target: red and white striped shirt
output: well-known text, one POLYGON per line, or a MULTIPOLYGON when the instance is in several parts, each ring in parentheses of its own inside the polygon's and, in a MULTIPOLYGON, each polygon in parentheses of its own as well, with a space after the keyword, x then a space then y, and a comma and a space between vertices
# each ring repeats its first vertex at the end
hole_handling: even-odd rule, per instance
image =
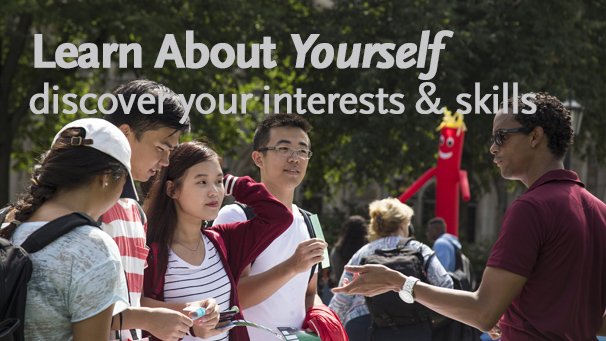
MULTIPOLYGON (((135 201, 131 199, 120 199, 109 211, 103 214, 101 228, 112 237, 118 246, 120 252, 122 265, 126 273, 131 307, 140 307, 140 302, 143 284, 143 276, 144 270, 147 265, 146 261, 149 250, 146 245, 146 233, 147 223, 143 224, 144 218, 140 215, 140 211, 135 201)), ((130 339, 134 340, 141 339, 141 331, 137 330, 138 335, 134 335, 128 330, 121 331, 121 339, 126 340, 130 339)), ((118 340, 117 333, 112 332, 110 336, 110 340, 118 340)))

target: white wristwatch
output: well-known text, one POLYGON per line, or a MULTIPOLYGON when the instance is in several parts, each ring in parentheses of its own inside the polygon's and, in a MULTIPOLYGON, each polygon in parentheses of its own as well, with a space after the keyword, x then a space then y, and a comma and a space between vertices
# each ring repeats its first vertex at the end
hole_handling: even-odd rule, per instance
POLYGON ((399 295, 402 300, 406 303, 410 304, 414 303, 414 299, 413 290, 415 284, 420 280, 416 278, 408 275, 407 279, 404 284, 403 288, 399 291, 399 295))

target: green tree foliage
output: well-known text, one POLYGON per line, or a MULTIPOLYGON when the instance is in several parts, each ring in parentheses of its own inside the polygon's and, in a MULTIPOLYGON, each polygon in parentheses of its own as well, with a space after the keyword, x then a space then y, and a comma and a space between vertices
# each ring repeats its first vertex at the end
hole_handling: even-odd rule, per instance
MULTIPOLYGON (((420 93, 418 74, 428 69, 362 69, 312 68, 307 59, 305 68, 295 68, 296 52, 290 35, 297 33, 304 39, 314 33, 320 33, 319 43, 330 43, 336 50, 341 43, 419 43, 422 30, 430 30, 432 38, 440 30, 454 30, 454 37, 443 39, 447 49, 441 51, 438 73, 433 79, 442 105, 457 109, 456 96, 461 93, 474 94, 474 83, 481 82, 482 94, 503 94, 491 87, 518 81, 520 92, 547 91, 565 100, 572 89, 576 100, 584 104, 586 109, 580 142, 592 142, 592 151, 603 162, 606 158, 605 81, 606 77, 605 48, 606 14, 603 2, 588 0, 526 2, 507 0, 479 1, 454 1, 336 0, 324 7, 313 1, 215 0, 201 2, 184 0, 125 1, 121 0, 69 2, 24 0, 7 0, 0 4, 0 126, 3 130, 0 140, 0 202, 7 202, 9 154, 19 168, 31 163, 33 157, 46 148, 58 127, 82 114, 72 115, 33 115, 28 109, 30 95, 41 92, 43 81, 60 87, 59 93, 111 92, 116 84, 109 80, 146 77, 163 83, 183 95, 209 93, 213 96, 252 93, 259 95, 248 102, 247 115, 222 115, 217 111, 207 116, 191 111, 194 136, 210 136, 220 151, 231 156, 237 148, 250 142, 255 124, 263 118, 263 85, 270 85, 269 93, 294 93, 298 87, 306 94, 376 94, 381 87, 386 94, 403 93, 406 109, 403 115, 343 114, 337 105, 334 114, 305 114, 314 127, 312 134, 314 157, 310 165, 306 186, 307 198, 335 195, 331 190, 352 182, 360 185, 374 180, 393 188, 395 176, 410 184, 427 169, 435 165, 438 140, 436 130, 442 115, 421 115, 414 109, 420 93), (199 70, 179 69, 170 61, 161 69, 152 68, 166 33, 174 34, 184 53, 186 30, 195 30, 195 41, 212 46, 216 44, 261 43, 264 36, 270 36, 277 46, 273 58, 279 63, 275 69, 219 69, 209 65, 199 70), (60 43, 104 42, 139 43, 143 49, 143 67, 113 70, 33 69, 33 33, 45 34, 45 59, 49 61, 60 43)), ((466 115, 467 132, 462 167, 469 171, 473 197, 499 177, 488 151, 493 115, 466 115)))
MULTIPOLYGON (((434 33, 446 29, 456 32, 452 39, 445 39, 446 50, 441 53, 438 73, 433 80, 438 90, 433 98, 439 97, 453 111, 457 108, 456 95, 469 92, 475 100, 474 83, 481 83, 481 96, 488 94, 498 95, 501 102, 503 82, 509 82, 509 97, 513 82, 518 82, 520 93, 546 91, 565 101, 573 90, 574 97, 586 107, 583 133, 578 140, 590 137, 597 140, 598 155, 603 156, 605 117, 604 75, 606 69, 604 35, 606 22, 604 5, 596 1, 558 1, 546 3, 510 1, 369 1, 335 1, 332 10, 324 12, 329 23, 321 38, 335 46, 340 43, 367 43, 390 42, 398 45, 408 42, 418 43, 422 29, 434 33), (500 90, 492 90, 495 84, 500 90)), ((407 109, 403 115, 320 115, 311 117, 315 128, 315 139, 324 142, 314 148, 321 156, 312 162, 312 177, 317 184, 309 188, 316 191, 326 187, 324 181, 342 183, 353 180, 359 182, 373 179, 387 184, 394 176, 402 175, 407 183, 411 183, 428 168, 434 165, 437 148, 437 135, 435 129, 441 119, 440 115, 422 115, 416 112, 414 105, 418 98, 418 69, 356 69, 340 70, 332 68, 323 70, 310 70, 304 85, 308 92, 360 94, 382 88, 388 93, 405 93, 407 109)), ((462 164, 471 174, 472 193, 480 193, 492 179, 500 179, 488 150, 493 116, 485 114, 469 114, 464 118, 468 128, 462 164)), ((492 98, 486 102, 491 107, 492 98)))

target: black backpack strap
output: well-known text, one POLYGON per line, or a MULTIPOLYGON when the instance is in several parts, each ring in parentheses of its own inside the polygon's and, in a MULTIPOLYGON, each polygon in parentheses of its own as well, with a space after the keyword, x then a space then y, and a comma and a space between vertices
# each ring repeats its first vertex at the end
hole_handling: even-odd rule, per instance
POLYGON ((246 219, 249 220, 255 217, 256 215, 254 212, 253 208, 242 203, 236 201, 234 204, 240 207, 244 212, 246 216, 246 219))
POLYGON ((98 226, 96 221, 86 214, 81 212, 75 212, 70 214, 60 217, 46 224, 34 232, 25 240, 21 246, 24 249, 29 253, 37 252, 58 238, 69 232, 76 227, 85 225, 98 226))
MULTIPOLYGON (((249 220, 255 217, 256 215, 253 208, 237 201, 233 203, 238 206, 242 209, 245 214, 246 218, 246 220, 249 220)), ((254 263, 256 259, 252 261, 250 265, 252 266, 254 263)))
POLYGON ((432 252, 432 253, 429 257, 425 263, 424 268, 425 273, 426 273, 428 277, 429 275, 428 269, 431 261, 431 259, 435 256, 435 252, 432 252))
MULTIPOLYGON (((300 212, 304 218, 305 223, 307 227, 310 238, 316 238, 316 235, 310 218, 312 214, 309 212, 300 208, 298 208, 300 212)), ((316 266, 318 266, 318 272, 322 271, 321 264, 319 263, 312 265, 310 276, 308 281, 309 283, 312 279, 315 272, 316 266)))
POLYGON ((137 209, 141 219, 141 222, 144 226, 146 222, 146 217, 144 212, 140 204, 135 200, 133 200, 134 203, 137 209))
POLYGON ((452 241, 448 240, 448 241, 453 247, 455 251, 455 270, 459 269, 463 269, 463 263, 462 254, 462 250, 455 245, 452 241))
POLYGON ((398 243, 396 247, 401 248, 402 248, 408 245, 409 242, 415 238, 409 237, 406 238, 402 238, 398 243))
MULTIPOLYGON (((316 237, 310 217, 311 213, 300 208, 298 209, 303 216, 311 239, 316 237)), ((248 221, 256 216, 254 212, 253 208, 242 203, 236 201, 234 204, 239 206, 244 212, 248 221)), ((310 282, 315 272, 315 269, 318 264, 314 264, 311 269, 311 272, 309 280, 310 282)), ((254 264, 254 259, 253 261, 251 264, 254 264)))

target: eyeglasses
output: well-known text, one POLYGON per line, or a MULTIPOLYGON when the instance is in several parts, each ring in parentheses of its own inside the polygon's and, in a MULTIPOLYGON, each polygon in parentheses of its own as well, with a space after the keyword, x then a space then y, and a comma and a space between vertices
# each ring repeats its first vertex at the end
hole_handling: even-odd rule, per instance
POLYGON ((508 135, 505 134, 521 132, 523 133, 527 133, 533 130, 535 128, 523 127, 517 127, 515 128, 497 130, 493 135, 491 139, 491 142, 496 144, 498 146, 502 146, 507 139, 508 139, 508 135))
POLYGON ((277 146, 273 147, 269 147, 258 149, 259 152, 270 150, 276 150, 279 155, 290 157, 296 152, 298 157, 302 159, 310 159, 313 153, 309 150, 305 149, 298 149, 290 147, 284 146, 277 146))

